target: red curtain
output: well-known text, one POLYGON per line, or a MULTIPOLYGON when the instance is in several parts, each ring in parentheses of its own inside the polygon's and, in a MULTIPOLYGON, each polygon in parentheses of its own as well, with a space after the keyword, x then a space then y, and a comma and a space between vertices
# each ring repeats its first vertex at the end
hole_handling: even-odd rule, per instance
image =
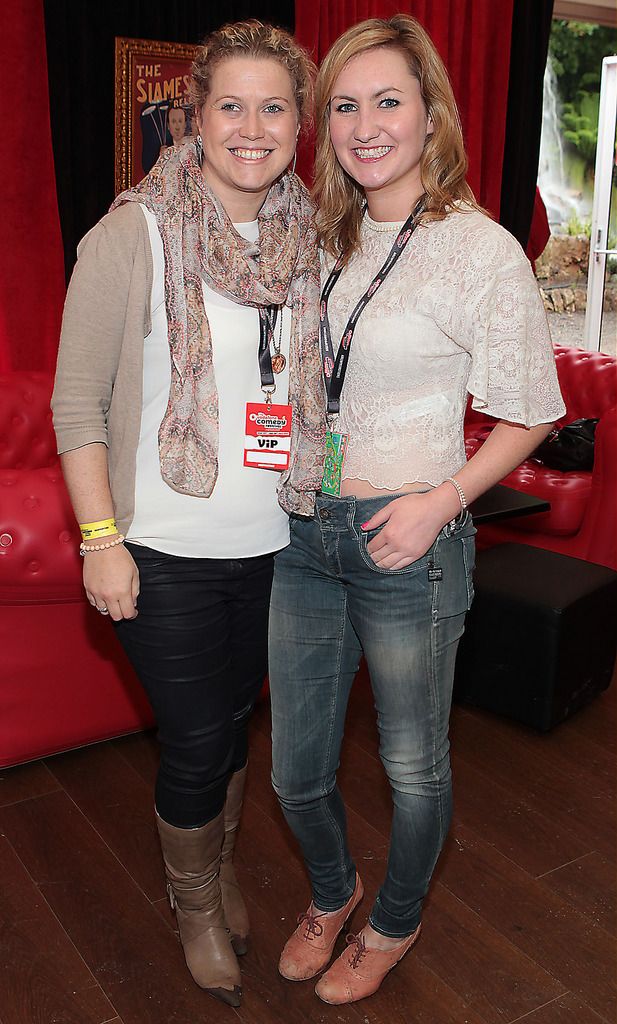
MULTIPOLYGON (((296 0, 296 36, 317 61, 321 60, 335 39, 347 28, 369 17, 389 17, 396 13, 408 13, 416 17, 431 36, 448 69, 460 111, 469 163, 468 180, 479 202, 498 218, 506 123, 513 0, 410 0, 296 0)), ((307 180, 310 176, 310 152, 307 146, 299 157, 299 169, 307 180)))
POLYGON ((0 192, 1 233, 0 240, 0 370, 21 369, 45 370, 54 368, 64 292, 64 275, 61 233, 57 206, 49 110, 43 0, 3 0, 0 11, 0 94, 3 98, 3 123, 0 135, 0 158, 2 169, 0 192))

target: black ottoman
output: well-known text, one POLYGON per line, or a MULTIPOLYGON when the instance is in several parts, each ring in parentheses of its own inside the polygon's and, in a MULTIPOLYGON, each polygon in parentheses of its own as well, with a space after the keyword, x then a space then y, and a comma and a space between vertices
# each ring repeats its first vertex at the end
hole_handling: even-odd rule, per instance
POLYGON ((508 543, 478 552, 474 581, 476 594, 458 651, 454 698, 516 719, 545 732, 607 688, 612 677, 617 649, 617 573, 613 569, 526 545, 508 543))

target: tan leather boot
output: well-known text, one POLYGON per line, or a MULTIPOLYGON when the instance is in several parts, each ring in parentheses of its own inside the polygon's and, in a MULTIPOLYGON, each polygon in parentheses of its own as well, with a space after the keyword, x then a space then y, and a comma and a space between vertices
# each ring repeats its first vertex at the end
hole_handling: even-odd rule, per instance
POLYGON ((222 811, 214 820, 197 829, 180 829, 170 825, 157 816, 157 825, 162 846, 171 905, 175 911, 186 962, 192 976, 198 985, 229 1005, 239 1006, 241 998, 241 978, 239 966, 229 938, 223 911, 219 878, 220 855, 224 836, 224 819, 222 811))
POLYGON ((242 809, 244 790, 247 772, 247 766, 231 775, 228 786, 224 814, 225 835, 221 855, 220 882, 225 918, 234 950, 237 955, 245 955, 248 949, 249 920, 246 905, 241 893, 233 865, 233 855, 242 809))

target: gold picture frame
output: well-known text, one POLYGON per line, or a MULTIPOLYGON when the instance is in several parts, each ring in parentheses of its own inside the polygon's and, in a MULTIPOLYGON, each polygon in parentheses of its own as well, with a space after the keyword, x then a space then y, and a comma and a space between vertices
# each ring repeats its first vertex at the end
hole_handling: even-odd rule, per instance
POLYGON ((175 144, 181 127, 181 114, 169 116, 172 110, 182 111, 185 118, 185 135, 195 134, 188 93, 191 64, 197 47, 188 44, 117 37, 115 43, 115 188, 116 194, 137 184, 150 169, 165 146, 175 144))

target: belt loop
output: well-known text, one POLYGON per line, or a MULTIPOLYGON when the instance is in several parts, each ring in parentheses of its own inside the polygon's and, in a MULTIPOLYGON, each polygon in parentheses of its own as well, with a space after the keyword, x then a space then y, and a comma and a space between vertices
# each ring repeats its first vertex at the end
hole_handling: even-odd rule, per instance
POLYGON ((347 499, 349 503, 348 509, 347 520, 347 526, 349 530, 353 532, 354 528, 354 524, 357 508, 357 502, 355 496, 351 495, 347 499))
POLYGON ((468 523, 470 518, 470 514, 468 510, 461 510, 454 519, 445 524, 442 531, 445 537, 448 538, 461 531, 468 523))

